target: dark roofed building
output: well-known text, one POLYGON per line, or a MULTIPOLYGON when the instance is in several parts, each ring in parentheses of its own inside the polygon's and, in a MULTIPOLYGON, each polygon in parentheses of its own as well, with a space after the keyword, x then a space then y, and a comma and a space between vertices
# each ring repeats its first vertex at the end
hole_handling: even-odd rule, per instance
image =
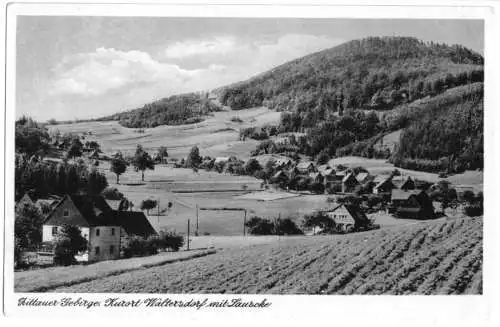
POLYGON ((147 238, 153 235, 157 235, 157 233, 143 212, 139 211, 121 211, 117 213, 119 225, 122 227, 122 231, 128 236, 132 236, 133 235, 142 237, 147 238))
POLYGON ((349 232, 364 227, 368 227, 371 223, 367 216, 359 206, 343 204, 329 210, 323 212, 332 219, 339 228, 339 230, 345 232, 349 232))
POLYGON ((435 218, 434 208, 431 199, 425 191, 417 190, 404 191, 399 189, 394 189, 391 194, 391 211, 396 214, 396 216, 403 218, 424 219, 430 219, 435 218))

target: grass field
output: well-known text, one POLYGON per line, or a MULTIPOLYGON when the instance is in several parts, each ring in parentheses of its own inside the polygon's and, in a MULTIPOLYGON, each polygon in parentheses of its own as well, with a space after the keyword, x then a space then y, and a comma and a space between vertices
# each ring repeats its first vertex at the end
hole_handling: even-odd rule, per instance
POLYGON ((198 251, 180 252, 163 252, 153 256, 126 259, 105 261, 87 265, 77 265, 66 267, 57 267, 15 272, 15 292, 42 292, 59 287, 71 285, 122 273, 139 269, 162 265, 169 263, 186 260, 208 255, 215 253, 215 250, 196 250, 198 251))
POLYGON ((136 293, 242 293, 287 294, 482 294, 482 217, 414 224, 409 226, 349 235, 314 237, 285 237, 273 243, 224 250, 210 256, 122 274, 52 290, 56 292, 93 292, 112 293, 127 292, 136 293))
POLYGON ((195 145, 200 146, 202 156, 229 156, 234 155, 240 158, 247 159, 258 142, 253 140, 239 141, 239 128, 277 123, 281 114, 263 107, 244 110, 215 112, 213 116, 209 116, 202 122, 190 125, 168 126, 159 126, 155 128, 144 129, 144 133, 136 133, 134 129, 126 128, 120 125, 116 121, 104 122, 86 122, 70 124, 63 124, 50 126, 50 130, 58 130, 62 133, 70 132, 77 133, 92 131, 92 136, 88 138, 98 140, 104 152, 115 152, 119 150, 125 153, 134 151, 137 144, 141 144, 147 150, 153 149, 163 146, 167 146, 170 156, 181 158, 187 155, 191 147, 195 145), (231 121, 231 117, 238 117, 244 122, 240 123, 231 121))

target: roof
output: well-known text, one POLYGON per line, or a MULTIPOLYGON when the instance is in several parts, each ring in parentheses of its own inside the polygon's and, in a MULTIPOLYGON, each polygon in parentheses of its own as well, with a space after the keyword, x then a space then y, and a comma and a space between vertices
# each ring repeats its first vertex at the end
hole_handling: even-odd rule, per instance
POLYGON ((391 199, 394 200, 407 200, 409 199, 411 195, 417 195, 423 191, 417 190, 406 191, 399 189, 393 189, 391 195, 391 199))
POLYGON ((378 183, 374 188, 378 188, 382 186, 387 183, 391 182, 392 184, 392 177, 389 176, 387 177, 378 183))
POLYGON ((124 200, 122 199, 118 200, 114 200, 106 199, 105 200, 109 207, 113 210, 119 210, 120 206, 124 200))
POLYGON ((297 164, 297 168, 300 169, 308 169, 312 164, 313 166, 315 165, 311 162, 300 162, 297 164))
POLYGON ((229 157, 216 157, 214 163, 225 162, 229 161, 229 157))
POLYGON ((157 233, 148 220, 144 213, 139 211, 119 211, 121 212, 114 211, 117 216, 118 225, 122 227, 128 235, 135 235, 147 238, 152 235, 156 235, 157 233))
POLYGON ((317 173, 310 173, 309 176, 310 177, 313 179, 316 179, 318 177, 323 177, 323 175, 319 172, 317 173))
POLYGON ((349 173, 346 175, 345 176, 342 181, 342 183, 346 183, 349 179, 353 179, 357 181, 357 179, 355 178, 353 173, 351 173, 353 172, 349 173))
POLYGON ((71 200, 80 213, 87 222, 89 226, 117 226, 116 216, 112 209, 106 202, 102 196, 96 195, 66 195, 52 210, 47 216, 46 221, 50 220, 53 216, 54 213, 59 206, 69 200, 71 200))
POLYGON ((280 170, 281 171, 276 172, 273 176, 273 178, 277 178, 281 176, 282 175, 286 176, 286 173, 285 172, 280 170))
POLYGON ((358 182, 363 182, 369 175, 369 173, 361 172, 356 175, 356 180, 357 178, 358 182))
POLYGON ((334 208, 326 211, 327 212, 333 212, 342 207, 344 207, 358 224, 362 224, 370 222, 368 218, 364 212, 359 206, 347 204, 341 204, 334 208))

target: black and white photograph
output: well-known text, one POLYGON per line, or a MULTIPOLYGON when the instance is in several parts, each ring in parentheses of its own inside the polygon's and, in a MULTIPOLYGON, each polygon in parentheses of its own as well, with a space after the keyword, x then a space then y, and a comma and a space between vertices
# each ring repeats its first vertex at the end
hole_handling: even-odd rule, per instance
POLYGON ((4 256, 10 262, 14 293, 110 294, 285 295, 408 295, 484 295, 483 282, 483 247, 485 140, 485 19, 450 18, 246 17, 135 16, 131 15, 16 15, 14 23, 15 81, 14 105, 11 125, 13 150, 6 154, 6 165, 13 167, 5 192, 12 200, 5 236, 13 246, 4 256))

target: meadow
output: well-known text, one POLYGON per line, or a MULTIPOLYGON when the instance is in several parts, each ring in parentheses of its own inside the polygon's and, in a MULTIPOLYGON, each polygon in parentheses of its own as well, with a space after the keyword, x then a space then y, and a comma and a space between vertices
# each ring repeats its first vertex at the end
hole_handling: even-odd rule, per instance
POLYGON ((304 294, 482 294, 483 218, 467 218, 435 222, 420 223, 408 226, 348 235, 335 235, 316 237, 287 237, 271 243, 222 250, 211 256, 116 275, 53 290, 54 292, 157 293, 304 294))
POLYGON ((248 159, 251 152, 259 142, 254 140, 239 141, 239 129, 252 126, 260 126, 266 124, 277 124, 281 113, 262 107, 236 111, 226 111, 216 112, 211 116, 206 117, 204 121, 195 124, 171 126, 160 126, 153 128, 144 128, 142 133, 137 133, 137 129, 123 127, 115 121, 101 122, 83 122, 68 124, 52 125, 48 127, 52 132, 57 130, 61 133, 81 133, 89 131, 93 134, 87 138, 97 140, 101 145, 103 151, 112 153, 119 151, 130 153, 134 151, 137 144, 141 144, 146 150, 152 150, 162 146, 167 146, 170 156, 179 158, 187 156, 192 146, 197 145, 201 150, 201 156, 236 156, 243 159, 248 159), (230 120, 234 117, 238 117, 242 122, 237 122, 230 120))

